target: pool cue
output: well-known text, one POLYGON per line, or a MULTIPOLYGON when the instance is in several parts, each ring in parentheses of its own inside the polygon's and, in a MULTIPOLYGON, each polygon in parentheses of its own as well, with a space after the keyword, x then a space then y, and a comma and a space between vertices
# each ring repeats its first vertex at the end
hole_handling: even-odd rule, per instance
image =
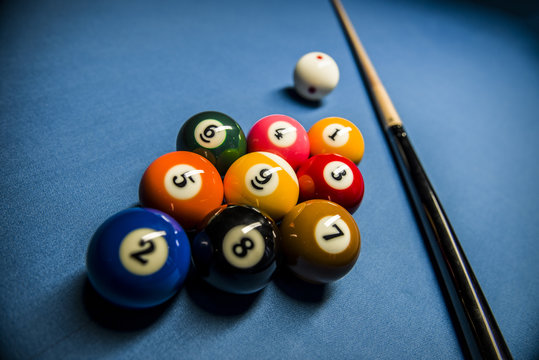
POLYGON ((464 353, 474 359, 513 359, 465 254, 434 190, 413 148, 399 116, 387 92, 381 82, 340 0, 331 0, 347 35, 366 85, 396 162, 407 188, 409 197, 415 209, 418 220, 422 229, 425 242, 432 255, 433 265, 441 278, 440 286, 448 298, 462 335, 465 347, 464 353))

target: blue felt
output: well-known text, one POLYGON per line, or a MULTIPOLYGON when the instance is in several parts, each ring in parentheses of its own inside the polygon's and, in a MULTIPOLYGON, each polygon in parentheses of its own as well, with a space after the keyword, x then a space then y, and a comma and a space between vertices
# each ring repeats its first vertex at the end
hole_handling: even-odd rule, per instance
MULTIPOLYGON (((328 1, 59 1, 3 1, 0 11, 0 127, 1 131, 0 224, 3 234, 0 244, 0 359, 108 358, 219 358, 460 359, 462 351, 404 190, 337 17, 328 1), (310 286, 283 275, 256 296, 241 297, 215 292, 192 277, 178 295, 161 307, 143 313, 121 312, 100 301, 87 283, 84 255, 93 232, 107 217, 138 202, 138 183, 144 170, 157 156, 175 149, 176 134, 185 119, 203 110, 218 110, 233 116, 246 132, 261 116, 280 112, 298 119, 307 128, 325 116, 342 116, 355 122, 364 134, 367 152, 359 166, 365 178, 366 195, 355 216, 362 235, 362 250, 357 265, 345 278, 325 287, 310 286), (302 54, 315 50, 331 53, 339 65, 342 78, 337 88, 318 107, 297 100, 290 92, 293 66, 302 54)), ((531 359, 539 357, 539 189, 537 100, 539 87, 536 12, 533 8, 512 8, 506 2, 356 1, 343 1, 402 119, 460 239, 515 359, 531 359)))

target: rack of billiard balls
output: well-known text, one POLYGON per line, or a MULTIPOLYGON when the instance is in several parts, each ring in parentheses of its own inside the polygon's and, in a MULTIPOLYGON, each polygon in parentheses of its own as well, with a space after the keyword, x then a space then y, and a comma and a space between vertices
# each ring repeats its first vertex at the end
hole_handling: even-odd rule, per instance
POLYGON ((176 151, 162 155, 150 164, 142 176, 139 187, 140 207, 127 209, 112 216, 99 227, 90 241, 87 254, 88 279, 100 295, 114 304, 132 308, 146 308, 165 302, 179 290, 186 278, 192 263, 199 277, 215 287, 228 292, 242 294, 257 292, 268 284, 278 266, 285 266, 301 280, 316 283, 328 283, 343 277, 355 264, 360 252, 360 233, 352 215, 361 203, 365 184, 357 165, 363 156, 364 144, 362 134, 352 122, 336 116, 319 120, 307 132, 299 122, 287 115, 269 115, 256 122, 246 138, 238 123, 224 113, 207 111, 193 116, 183 124, 177 137, 176 151))

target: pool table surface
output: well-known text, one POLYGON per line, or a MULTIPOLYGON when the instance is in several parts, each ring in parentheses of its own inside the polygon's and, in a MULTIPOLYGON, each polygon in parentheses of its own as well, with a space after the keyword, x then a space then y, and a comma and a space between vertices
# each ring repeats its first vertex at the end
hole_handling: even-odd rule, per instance
MULTIPOLYGON (((122 359, 147 358, 216 359, 461 359, 464 355, 410 203, 344 33, 331 3, 325 0, 225 1, 3 1, 0 6, 0 122, 1 133, 0 222, 3 234, 0 245, 0 359, 122 359), (110 216, 138 203, 138 185, 145 168, 158 156, 175 150, 176 135, 185 119, 203 110, 218 110, 235 118, 246 133, 258 119, 270 114, 286 114, 298 120, 307 130, 322 117, 339 116, 353 121, 363 133, 366 153, 358 166, 365 179, 365 198, 354 215, 363 239, 358 263, 346 277, 325 286, 309 285, 281 271, 265 289, 250 296, 231 295, 212 289, 192 273, 178 294, 161 306, 141 311, 119 309, 100 299, 87 280, 85 258, 89 240, 98 226, 110 216), (309 51, 322 51, 334 57, 341 71, 336 89, 319 103, 304 102, 293 91, 292 73, 297 60, 309 51)), ((399 0, 367 1, 342 1, 405 125, 416 150, 451 221, 515 359, 539 358, 539 122, 537 118, 539 98, 538 6, 524 2, 399 0)))

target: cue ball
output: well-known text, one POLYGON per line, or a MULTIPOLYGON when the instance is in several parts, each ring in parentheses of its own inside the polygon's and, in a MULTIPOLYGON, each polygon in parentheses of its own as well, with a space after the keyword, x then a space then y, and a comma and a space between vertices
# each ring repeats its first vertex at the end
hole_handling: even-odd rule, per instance
POLYGON ((326 54, 321 52, 310 52, 301 57, 297 63, 294 72, 294 86, 299 95, 308 100, 315 101, 321 100, 325 96, 331 92, 337 85, 339 80, 339 70, 337 65, 333 58, 326 54))
POLYGON ((299 187, 296 175, 291 166, 282 158, 272 153, 266 152, 253 152, 245 155, 231 165, 224 178, 224 194, 227 203, 243 204, 255 207, 268 215, 277 222, 281 218, 296 205, 299 194, 299 187))
POLYGON ((192 151, 208 159, 217 169, 223 177, 230 165, 238 158, 242 156, 246 153, 246 139, 243 131, 237 122, 226 114, 214 111, 206 111, 195 115, 188 119, 182 126, 177 137, 176 150, 192 151))
POLYGON ((186 278, 190 264, 190 245, 186 234, 177 222, 171 217, 159 211, 146 208, 132 208, 120 212, 106 220, 96 231, 89 244, 86 261, 89 280, 97 292, 106 299, 118 305, 133 308, 144 308, 154 306, 164 302, 177 292, 186 278))
POLYGON ((307 133, 303 126, 296 120, 288 116, 284 115, 274 114, 265 117, 256 122, 249 132, 247 139, 247 146, 248 152, 263 151, 271 152, 284 158, 292 167, 295 170, 309 157, 310 149, 309 141, 307 133))
POLYGON ((310 152, 311 156, 324 153, 335 153, 346 157, 356 164, 360 162, 364 153, 364 141, 361 131, 350 121, 340 117, 328 117, 317 122, 310 128, 308 133, 310 145, 310 152))
POLYGON ((355 164, 350 160, 340 155, 334 154, 319 154, 308 159, 299 169, 297 174, 300 190, 299 202, 311 199, 324 199, 332 201, 342 206, 352 213, 359 207, 364 194, 364 181, 361 173, 355 164))
POLYGON ((190 230, 198 226, 209 212, 221 205, 223 200, 223 184, 219 173, 209 160, 195 153, 184 151, 177 151, 163 155, 150 164, 142 176, 139 188, 139 196, 142 206, 160 210, 174 217, 184 229, 190 230))
POLYGON ((195 238, 193 242, 193 264, 200 276, 215 287, 228 292, 241 294, 252 293, 260 290, 268 284, 276 268, 276 250, 280 235, 277 227, 273 220, 256 209, 248 206, 240 205, 224 205, 208 215, 202 230, 195 238))
POLYGON ((284 262, 293 273, 303 280, 314 283, 327 283, 340 279, 350 271, 356 262, 360 251, 360 234, 356 223, 350 213, 338 204, 325 200, 315 199, 301 203, 294 207, 283 219, 280 228, 282 239, 280 243, 280 250, 283 256, 284 262))

